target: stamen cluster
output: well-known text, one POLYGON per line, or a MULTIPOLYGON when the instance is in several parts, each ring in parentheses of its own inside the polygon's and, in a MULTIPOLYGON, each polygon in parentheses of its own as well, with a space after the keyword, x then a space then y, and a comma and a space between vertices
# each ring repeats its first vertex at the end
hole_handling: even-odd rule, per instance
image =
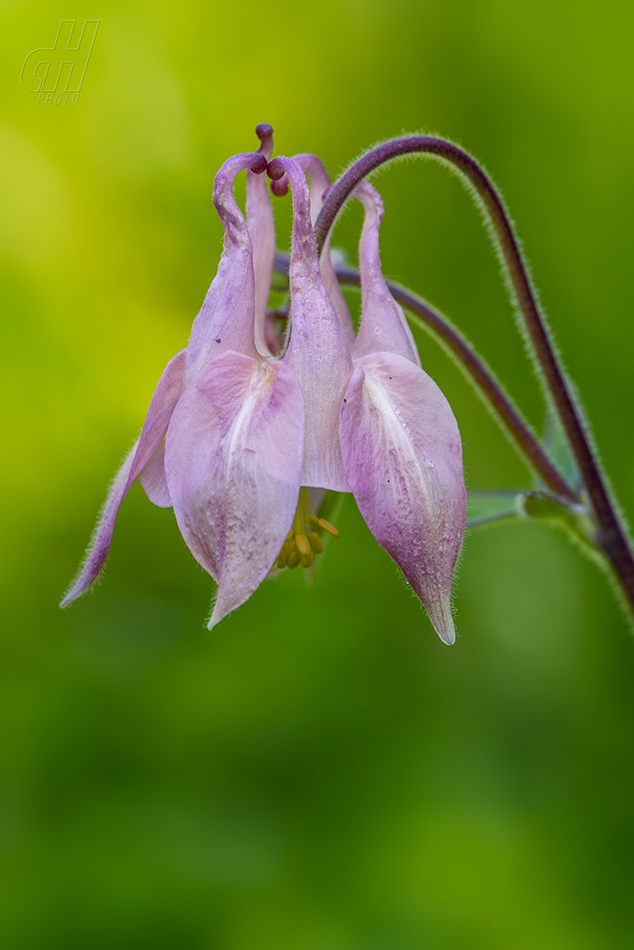
POLYGON ((325 531, 334 537, 339 537, 339 531, 326 520, 315 515, 310 504, 307 487, 303 486, 300 490, 298 503, 293 523, 276 561, 275 566, 279 569, 288 568, 293 569, 300 565, 305 568, 313 564, 315 554, 321 554, 323 550, 323 543, 320 532, 325 531))

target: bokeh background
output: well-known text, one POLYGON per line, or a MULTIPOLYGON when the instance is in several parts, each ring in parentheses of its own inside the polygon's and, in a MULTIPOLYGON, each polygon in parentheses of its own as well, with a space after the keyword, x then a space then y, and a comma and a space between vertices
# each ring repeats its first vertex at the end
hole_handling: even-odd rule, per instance
MULTIPOLYGON (((324 0, 320 4, 185 2, 1 2, 0 233, 2 288, 2 619, 0 681, 0 945, 11 950, 162 948, 213 950, 599 950, 632 946, 634 661, 631 634, 603 576, 559 533, 541 524, 518 522, 473 531, 465 544, 455 599, 459 640, 446 649, 348 498, 313 586, 296 571, 268 584, 211 634, 204 627, 212 585, 183 544, 170 511, 153 508, 136 485, 121 509, 104 583, 63 614, 56 605, 79 562, 108 482, 137 431, 164 364, 183 344, 220 258, 221 229, 210 200, 214 174, 227 156, 255 147, 255 123, 274 124, 278 154, 317 151, 334 175, 363 149, 383 138, 424 128, 454 138, 482 159, 507 197, 563 353, 590 416, 606 468, 625 513, 634 516, 634 445, 632 437, 632 11, 630 2, 324 0), (20 67, 30 49, 52 45, 60 19, 102 20, 79 99, 75 105, 41 103, 20 82, 20 67)), ((387 204, 381 244, 385 271, 443 308, 479 348, 539 429, 545 414, 479 217, 457 180, 432 163, 412 162, 391 167, 376 181, 387 204)), ((469 489, 531 488, 531 477, 454 366, 431 339, 417 332, 424 365, 449 397, 461 427, 469 489)), ((354 262, 361 214, 351 208, 334 237, 354 262)), ((278 246, 288 246, 289 202, 277 202, 278 246)))

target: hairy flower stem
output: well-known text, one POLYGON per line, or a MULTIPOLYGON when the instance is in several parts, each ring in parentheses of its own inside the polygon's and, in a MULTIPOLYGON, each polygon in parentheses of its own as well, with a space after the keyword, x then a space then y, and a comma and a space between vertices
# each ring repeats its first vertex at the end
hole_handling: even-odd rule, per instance
POLYGON ((328 191, 315 226, 316 243, 321 248, 339 212, 358 182, 387 161, 414 153, 430 156, 450 166, 466 183, 484 212, 492 233, 512 297, 518 308, 549 394, 557 410, 582 476, 598 525, 595 541, 605 552, 627 601, 630 612, 634 618, 634 560, 624 531, 609 495, 591 444, 576 406, 569 386, 551 343, 510 218, 493 183, 473 157, 455 144, 437 137, 422 135, 394 139, 369 151, 335 182, 328 191))

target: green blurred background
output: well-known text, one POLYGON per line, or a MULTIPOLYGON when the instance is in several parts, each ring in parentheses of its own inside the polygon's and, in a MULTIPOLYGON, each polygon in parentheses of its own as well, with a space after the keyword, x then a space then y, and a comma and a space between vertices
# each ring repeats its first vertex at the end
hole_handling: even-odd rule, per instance
MULTIPOLYGON (((268 584, 211 634, 203 627, 212 585, 183 544, 170 511, 154 508, 136 485, 121 510, 104 584, 62 614, 56 604, 77 566, 111 475, 138 429, 163 366, 184 343, 220 256, 221 229, 210 200, 214 174, 227 156, 255 147, 255 123, 273 123, 280 155, 314 150, 334 174, 376 140, 423 128, 452 137, 483 160, 508 199, 563 354, 588 410, 607 470, 626 513, 634 514, 634 446, 632 436, 632 11, 630 2, 327 0, 319 5, 182 2, 1 3, 0 240, 2 259, 3 510, 0 717, 0 946, 14 950, 129 948, 273 950, 591 950, 632 946, 634 665, 631 635, 604 577, 559 532, 523 522, 473 531, 465 545, 455 600, 459 640, 446 649, 348 498, 337 521, 342 537, 331 544, 312 587, 296 571, 268 584), (21 65, 30 49, 52 45, 60 19, 102 20, 77 104, 43 104, 19 82, 21 65)), ((385 271, 445 309, 480 349, 538 428, 545 417, 479 217, 456 179, 432 163, 394 165, 376 181, 387 206, 381 242, 385 271)), ((417 333, 424 365, 450 399, 461 427, 469 488, 530 488, 530 476, 459 373, 429 337, 417 333)), ((354 260, 361 214, 351 208, 334 236, 354 260)), ((289 201, 277 204, 279 246, 289 243, 289 201)))

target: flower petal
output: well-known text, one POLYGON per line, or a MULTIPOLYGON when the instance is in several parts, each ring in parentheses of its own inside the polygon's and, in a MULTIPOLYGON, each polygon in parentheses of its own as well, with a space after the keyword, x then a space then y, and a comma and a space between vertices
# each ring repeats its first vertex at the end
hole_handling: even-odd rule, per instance
POLYGON ((264 324, 268 303, 276 246, 274 220, 266 175, 247 170, 246 209, 248 226, 253 248, 253 263, 255 280, 254 299, 254 333, 256 349, 263 356, 271 356, 265 337, 264 324))
POLYGON ((452 578, 466 523, 467 496, 464 485, 461 442, 458 427, 448 402, 431 378, 404 356, 379 352, 357 360, 341 413, 341 443, 348 479, 362 515, 377 540, 394 559, 423 603, 438 634, 448 644, 454 642, 455 636, 450 604, 452 578))
POLYGON ((299 384, 304 401, 305 419, 305 440, 302 485, 327 488, 338 491, 349 491, 339 443, 339 413, 352 370, 350 352, 337 313, 323 284, 309 213, 309 193, 304 174, 294 160, 278 156, 270 165, 283 167, 290 179, 293 199, 293 229, 289 277, 291 300, 291 336, 283 361, 292 371, 299 384))
POLYGON ((171 499, 167 485, 165 471, 165 443, 164 438, 159 444, 149 461, 139 476, 139 481, 149 500, 155 505, 162 508, 172 507, 171 499))
POLYGON ((59 606, 65 607, 91 586, 100 573, 108 555, 117 514, 122 501, 135 480, 150 461, 167 430, 172 413, 181 393, 185 351, 181 351, 169 362, 160 379, 152 399, 139 439, 131 449, 112 483, 89 544, 79 573, 59 606))
POLYGON ((411 331, 401 307, 394 300, 387 287, 382 272, 379 247, 379 231, 384 212, 383 202, 379 194, 368 181, 363 181, 355 188, 354 195, 363 205, 365 213, 359 255, 362 297, 362 313, 358 336, 352 349, 352 356, 356 358, 375 352, 393 352, 405 357, 420 367, 420 358, 411 331))
POLYGON ((181 397, 172 419, 166 439, 166 477, 179 528, 193 555, 218 583, 217 597, 210 623, 210 628, 249 597, 271 569, 291 526, 299 494, 304 428, 304 417, 301 391, 291 371, 280 361, 261 362, 240 353, 227 352, 205 367, 181 397))
POLYGON ((256 356, 254 337, 254 316, 255 290, 252 243, 247 225, 233 194, 234 179, 239 172, 247 168, 264 170, 267 159, 260 153, 243 153, 228 159, 219 170, 214 183, 214 203, 225 230, 224 247, 218 269, 201 309, 194 322, 187 350, 186 379, 188 385, 202 366, 224 351, 233 350, 256 356))
MULTIPOLYGON (((323 283, 338 314, 348 345, 352 346, 355 340, 356 334, 353 322, 345 298, 335 274, 331 256, 331 233, 329 233, 323 247, 320 259, 320 267, 323 283)), ((311 222, 314 226, 322 206, 324 194, 331 184, 329 175, 323 163, 317 156, 307 153, 292 156, 307 174, 310 186, 310 208, 311 222)))

